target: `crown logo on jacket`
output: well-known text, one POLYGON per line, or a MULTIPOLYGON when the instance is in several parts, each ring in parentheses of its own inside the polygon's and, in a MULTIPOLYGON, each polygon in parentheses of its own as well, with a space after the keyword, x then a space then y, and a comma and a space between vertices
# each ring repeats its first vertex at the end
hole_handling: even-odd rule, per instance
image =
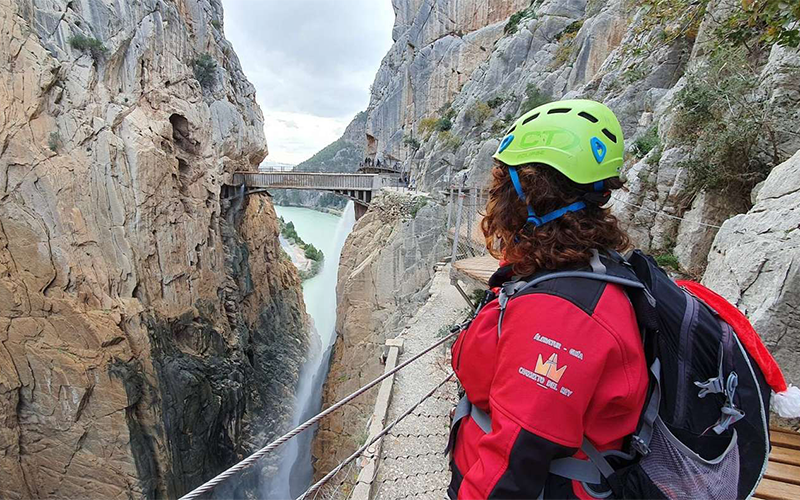
POLYGON ((558 361, 558 357, 556 353, 553 353, 547 361, 543 361, 543 356, 539 354, 534 372, 545 377, 546 377, 554 382, 558 383, 568 367, 565 365, 559 369, 557 365, 558 361))

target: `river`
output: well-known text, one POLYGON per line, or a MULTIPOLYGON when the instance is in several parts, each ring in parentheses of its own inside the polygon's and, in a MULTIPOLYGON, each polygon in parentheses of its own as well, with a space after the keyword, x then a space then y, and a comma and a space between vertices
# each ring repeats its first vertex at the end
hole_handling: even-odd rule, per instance
MULTIPOLYGON (((347 205, 342 217, 304 208, 275 206, 276 212, 288 222, 292 221, 301 240, 312 244, 323 252, 325 259, 321 272, 315 277, 305 281, 302 288, 307 311, 313 320, 318 341, 312 341, 312 350, 301 372, 297 392, 297 403, 292 421, 293 427, 319 412, 321 405, 322 386, 327 375, 331 348, 335 338, 336 308, 336 288, 340 255, 345 241, 355 222, 354 208, 352 202, 347 205)), ((266 500, 297 498, 310 486, 313 473, 311 458, 311 445, 315 428, 299 435, 284 446, 278 471, 271 480, 266 500)))

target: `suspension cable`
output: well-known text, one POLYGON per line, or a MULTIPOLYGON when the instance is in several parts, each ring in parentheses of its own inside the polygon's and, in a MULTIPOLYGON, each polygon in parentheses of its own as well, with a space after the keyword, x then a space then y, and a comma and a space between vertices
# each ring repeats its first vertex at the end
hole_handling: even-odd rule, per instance
POLYGON ((307 429, 329 414, 335 411, 387 378, 391 376, 429 352, 458 335, 459 331, 455 331, 440 340, 416 355, 357 390, 274 441, 205 483, 183 496, 180 500, 196 500, 202 495, 211 491, 221 483, 253 465, 259 460, 289 440, 307 429))
POLYGON ((409 415, 422 403, 429 398, 440 388, 446 383, 451 380, 455 373, 451 372, 447 377, 438 384, 423 397, 410 407, 401 415, 384 428, 371 440, 364 444, 316 483, 300 496, 297 500, 305 500, 339 472, 342 469, 354 460, 373 444, 379 440, 390 431, 396 425, 402 420, 409 415))

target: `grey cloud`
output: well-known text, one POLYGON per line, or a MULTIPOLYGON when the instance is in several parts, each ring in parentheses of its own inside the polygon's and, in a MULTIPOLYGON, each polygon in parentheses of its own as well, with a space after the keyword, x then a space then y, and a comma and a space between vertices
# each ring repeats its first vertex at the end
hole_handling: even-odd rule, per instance
POLYGON ((354 114, 366 106, 368 95, 366 88, 391 42, 392 9, 390 0, 224 0, 226 23, 226 35, 233 43, 249 78, 257 88, 260 103, 269 110, 293 112, 325 117, 340 117, 354 114))

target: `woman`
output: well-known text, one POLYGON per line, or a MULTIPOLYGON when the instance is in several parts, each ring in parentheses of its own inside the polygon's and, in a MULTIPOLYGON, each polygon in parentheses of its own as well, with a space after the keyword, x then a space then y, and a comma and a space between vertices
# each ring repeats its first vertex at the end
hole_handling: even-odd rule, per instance
MULTIPOLYGON (((493 294, 452 347, 453 365, 473 411, 454 423, 450 498, 592 498, 599 488, 550 473, 552 461, 566 457, 587 458, 581 449, 584 438, 599 451, 623 449, 624 439, 635 430, 646 394, 649 379, 634 310, 620 285, 583 278, 557 278, 532 287, 508 302, 499 333, 500 306, 493 294)), ((612 112, 600 103, 584 100, 553 102, 530 111, 515 123, 494 157, 493 181, 482 227, 488 249, 502 264, 489 283, 495 288, 520 277, 572 270, 604 272, 618 265, 612 257, 629 246, 629 239, 603 204, 608 201, 611 189, 622 187, 619 177, 624 147, 621 127, 612 112)))

